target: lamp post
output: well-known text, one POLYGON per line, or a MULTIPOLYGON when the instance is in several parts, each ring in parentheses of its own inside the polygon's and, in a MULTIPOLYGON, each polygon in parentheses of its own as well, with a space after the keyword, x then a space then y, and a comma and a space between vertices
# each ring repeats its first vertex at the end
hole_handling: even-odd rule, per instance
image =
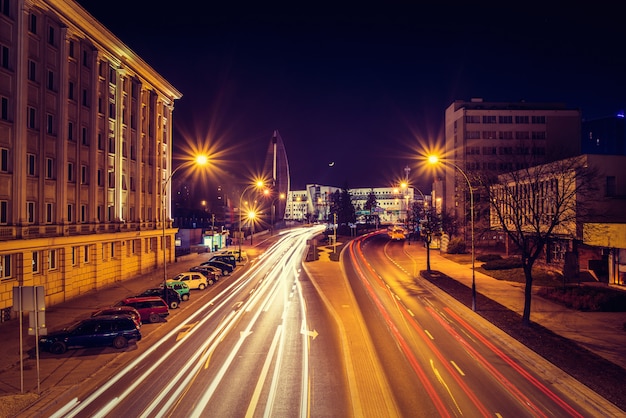
POLYGON ((264 182, 262 180, 258 180, 253 184, 249 185, 245 188, 240 196, 239 203, 239 220, 238 231, 239 235, 238 238, 239 248, 238 257, 238 261, 241 261, 242 245, 242 241, 243 237, 242 232, 242 202, 244 194, 252 187, 260 188, 264 186, 264 182))
POLYGON ((469 188, 470 194, 470 207, 471 229, 471 247, 472 269, 472 310, 476 312, 476 295, 475 272, 475 250, 474 227, 474 203, 473 188, 469 179, 465 172, 457 165, 454 162, 446 160, 441 160, 436 156, 432 155, 428 157, 429 163, 433 164, 437 164, 438 162, 447 163, 451 165, 459 171, 463 176, 467 182, 469 188))
POLYGON ((203 155, 199 155, 193 160, 187 161, 175 168, 169 175, 162 186, 162 191, 161 195, 162 199, 162 210, 163 214, 162 225, 162 233, 163 263, 163 285, 164 289, 163 292, 165 301, 169 306, 166 280, 167 282, 167 254, 166 231, 166 218, 167 214, 166 201, 168 186, 175 173, 184 167, 195 165, 202 166, 206 165, 209 161, 207 156, 203 155))
POLYGON ((275 205, 277 201, 286 199, 285 198, 285 194, 280 192, 279 196, 276 197, 272 200, 270 208, 270 236, 273 235, 274 226, 275 212, 276 210, 275 205))

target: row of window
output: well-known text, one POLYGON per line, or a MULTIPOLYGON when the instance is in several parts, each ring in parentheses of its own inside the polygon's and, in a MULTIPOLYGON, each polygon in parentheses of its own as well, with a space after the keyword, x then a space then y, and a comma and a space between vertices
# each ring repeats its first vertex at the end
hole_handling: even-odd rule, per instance
POLYGON ((464 136, 468 139, 512 139, 525 140, 529 139, 538 140, 546 140, 546 132, 544 131, 475 131, 467 130, 464 136))
MULTIPOLYGON (((79 208, 79 219, 76 219, 75 210, 75 205, 71 203, 67 205, 67 217, 66 222, 71 223, 79 222, 80 223, 85 223, 89 222, 88 215, 88 205, 82 203, 79 208)), ((55 223, 55 219, 56 203, 50 202, 45 203, 43 220, 39 223, 51 224, 55 223)), ((27 223, 32 224, 36 224, 38 219, 37 214, 37 209, 38 203, 33 201, 26 201, 27 217, 27 223)), ((0 200, 0 225, 5 225, 9 224, 10 216, 9 210, 10 208, 8 200, 0 200)), ((115 213, 114 206, 108 206, 106 215, 107 217, 106 221, 111 222, 115 220, 115 213)), ((96 213, 96 218, 99 223, 103 221, 104 206, 98 205, 96 213)), ((134 207, 130 207, 129 220, 134 221, 136 215, 134 207)), ((152 219, 152 208, 147 208, 147 219, 152 219)))
POLYGON ((546 151, 544 147, 489 147, 467 146, 466 149, 466 155, 535 155, 535 156, 539 155, 544 156, 546 151))
MULTIPOLYGON (((42 273, 44 268, 50 271, 54 271, 58 269, 59 263, 59 258, 62 253, 62 249, 51 249, 44 251, 32 251, 32 273, 37 274, 42 273)), ((94 247, 93 243, 80 246, 75 246, 71 247, 71 260, 72 266, 78 265, 81 260, 84 265, 90 263, 90 249, 94 247)), ((12 279, 14 273, 13 269, 15 254, 5 254, 0 256, 0 280, 12 279)), ((112 259, 116 258, 116 242, 102 243, 102 259, 112 259)), ((140 246, 140 240, 129 240, 127 246, 129 255, 141 251, 140 246)), ((146 253, 157 250, 157 238, 145 238, 146 246, 146 253)))
POLYGON ((536 116, 520 115, 516 116, 510 115, 481 115, 465 115, 465 122, 469 124, 478 124, 482 122, 482 124, 521 124, 546 124, 546 116, 536 116))
MULTIPOLYGON (((28 176, 35 176, 38 174, 36 156, 35 154, 28 153, 26 160, 26 172, 28 176)), ((10 171, 9 160, 9 148, 0 148, 0 172, 8 173, 10 171)), ((51 157, 46 157, 44 170, 46 179, 55 179, 55 160, 51 157)), ((80 184, 89 184, 89 170, 87 165, 81 165, 80 170, 80 184)), ((72 183, 76 181, 74 162, 68 162, 67 169, 67 181, 72 183)), ((108 173, 108 188, 115 188, 115 174, 111 169, 108 173)), ((102 169, 97 169, 97 186, 103 186, 102 169)), ((135 179, 132 175, 130 178, 130 191, 136 191, 135 179)), ((126 181, 126 175, 122 174, 122 189, 127 191, 128 187, 126 181)), ((152 182, 148 182, 148 192, 152 194, 152 182)), ((142 192, 145 192, 145 186, 142 186, 142 192)))

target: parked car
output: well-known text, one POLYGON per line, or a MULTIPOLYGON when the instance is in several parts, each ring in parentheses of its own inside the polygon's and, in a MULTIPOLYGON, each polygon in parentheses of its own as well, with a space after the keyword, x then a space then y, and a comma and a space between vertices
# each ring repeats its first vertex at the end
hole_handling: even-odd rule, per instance
POLYGON ((160 297, 154 296, 148 296, 144 297, 132 297, 124 299, 115 304, 115 306, 133 306, 140 314, 142 322, 160 322, 161 320, 169 315, 169 311, 168 306, 164 300, 160 297))
MULTIPOLYGON (((216 252, 215 255, 230 255, 234 256, 239 262, 239 250, 228 249, 226 250, 221 250, 216 252)), ((247 254, 245 251, 241 251, 241 259, 247 259, 247 254)))
POLYGON ((223 262, 229 264, 233 266, 233 268, 236 268, 237 264, 237 258, 233 255, 224 254, 222 255, 213 255, 209 260, 209 261, 213 261, 214 260, 223 262))
POLYGON ((154 297, 158 297, 162 298, 166 302, 170 309, 177 309, 182 301, 182 298, 179 292, 168 286, 166 295, 164 293, 162 287, 153 288, 147 289, 142 292, 134 297, 148 297, 146 296, 154 297))
POLYGON ((195 266, 190 268, 190 272, 197 272, 202 274, 206 277, 208 285, 212 285, 219 280, 217 279, 221 273, 221 270, 210 266, 195 266))
POLYGON ((231 265, 218 260, 210 260, 205 262, 201 263, 201 267, 202 266, 206 265, 215 267, 221 270, 222 275, 229 275, 234 271, 234 267, 231 265))
POLYGON ((108 307, 102 308, 96 311, 92 312, 91 317, 96 317, 110 315, 127 315, 131 317, 139 327, 142 323, 141 320, 141 316, 137 310, 130 306, 112 306, 108 307))
POLYGON ((198 265, 200 266, 195 266, 191 268, 190 267, 190 271, 198 271, 202 272, 205 271, 213 273, 215 276, 215 281, 219 280, 220 276, 222 276, 222 270, 216 267, 208 265, 198 265))
MULTIPOLYGON (((179 295, 182 301, 187 301, 190 297, 190 288, 186 282, 180 281, 168 280, 166 281, 167 287, 171 288, 176 291, 179 295)), ((160 289, 162 292, 163 285, 161 285, 160 289)))
POLYGON ((197 272, 193 272, 189 271, 180 273, 172 279, 165 281, 170 282, 177 281, 187 283, 190 289, 195 289, 204 290, 208 285, 207 278, 202 274, 197 272))
POLYGON ((137 341, 141 340, 141 335, 140 328, 129 315, 104 315, 88 318, 80 321, 67 328, 57 332, 50 333, 39 338, 39 345, 42 350, 46 350, 55 354, 62 354, 69 348, 106 346, 111 345, 117 349, 121 349, 127 346, 129 341, 137 341))

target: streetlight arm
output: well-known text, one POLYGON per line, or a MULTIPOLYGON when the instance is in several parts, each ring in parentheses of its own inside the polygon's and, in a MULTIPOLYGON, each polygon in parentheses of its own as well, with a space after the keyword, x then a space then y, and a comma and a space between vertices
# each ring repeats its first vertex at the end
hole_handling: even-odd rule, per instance
MULTIPOLYGON (((475 247, 474 224, 474 194, 473 196, 474 189, 467 175, 458 165, 451 161, 441 161, 451 165, 454 167, 460 172, 467 182, 469 188, 470 194, 470 210, 471 238, 471 243, 472 265, 472 310, 476 312, 476 294, 475 271, 475 247)), ((440 161, 436 156, 432 156, 428 158, 430 162, 433 163, 440 161)))

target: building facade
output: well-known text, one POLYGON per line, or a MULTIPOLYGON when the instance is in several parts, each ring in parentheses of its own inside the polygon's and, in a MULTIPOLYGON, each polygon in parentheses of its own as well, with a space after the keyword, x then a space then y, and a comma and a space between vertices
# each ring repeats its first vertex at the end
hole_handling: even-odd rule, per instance
POLYGON ((554 267, 559 270, 564 269, 568 259, 574 261, 576 271, 591 271, 597 280, 623 284, 623 279, 618 273, 626 271, 626 260, 622 258, 626 237, 618 237, 626 224, 626 156, 617 156, 584 154, 580 156, 532 167, 528 169, 501 175, 499 183, 491 187, 492 210, 490 223, 493 230, 502 230, 504 224, 509 231, 522 231, 531 236, 544 235, 548 237, 541 262, 554 267))
POLYGON ((13 286, 44 286, 48 306, 78 295, 154 269, 173 256, 173 239, 175 230, 171 228, 166 187, 171 174, 173 107, 182 94, 75 2, 70 0, 2 1, 0 13, 0 102, 0 309, 5 320, 11 309, 13 286))
POLYGON ((441 172, 439 194, 441 210, 457 218, 465 236, 469 240, 470 184, 473 190, 475 221, 478 231, 487 231, 489 223, 489 206, 481 197, 481 191, 478 185, 481 177, 520 169, 580 154, 581 112, 576 109, 569 109, 561 104, 514 102, 508 103, 486 102, 481 99, 473 99, 469 101, 456 100, 445 110, 445 139, 441 157, 445 168, 441 172))

